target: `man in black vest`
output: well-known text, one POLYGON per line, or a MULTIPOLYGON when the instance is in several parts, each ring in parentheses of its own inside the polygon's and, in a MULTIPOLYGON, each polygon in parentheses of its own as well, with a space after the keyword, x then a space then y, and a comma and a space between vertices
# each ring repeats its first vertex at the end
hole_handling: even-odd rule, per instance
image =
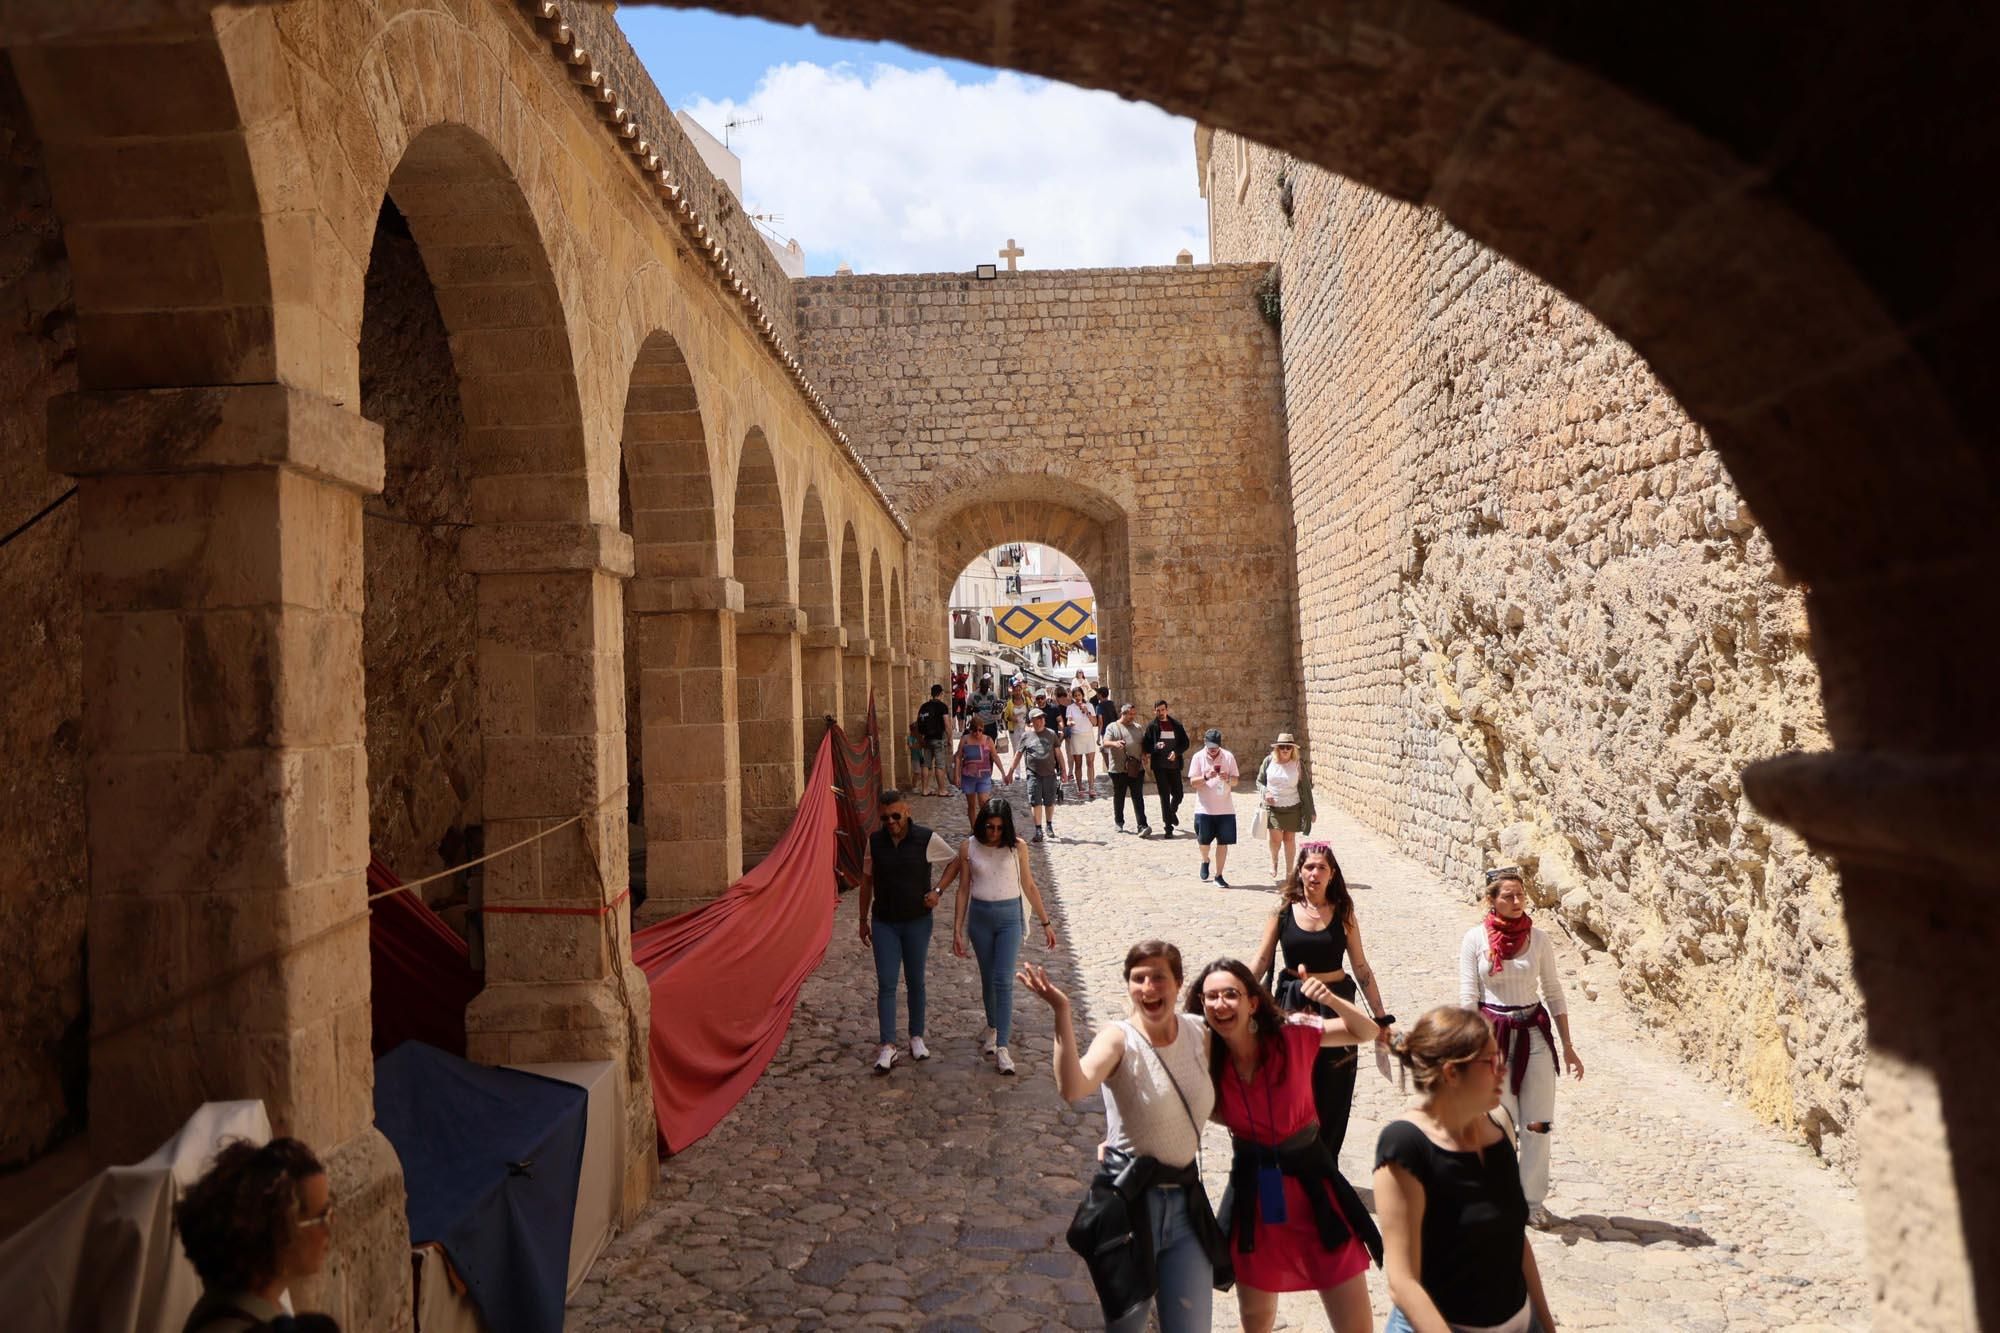
POLYGON ((950 863, 956 852, 938 833, 912 822, 909 806, 901 792, 886 789, 882 794, 882 827, 870 837, 859 888, 860 939, 873 948, 878 982, 878 1017, 880 1044, 874 1072, 886 1075, 897 1061, 895 1002, 899 970, 907 985, 911 1056, 918 1061, 927 1060, 930 1054, 924 1042, 927 955, 933 924, 932 911, 941 896, 932 886, 932 867, 950 863))

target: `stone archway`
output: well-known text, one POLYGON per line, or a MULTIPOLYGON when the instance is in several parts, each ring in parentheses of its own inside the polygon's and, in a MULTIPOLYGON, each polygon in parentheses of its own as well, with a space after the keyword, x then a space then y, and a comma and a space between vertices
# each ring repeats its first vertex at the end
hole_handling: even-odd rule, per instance
POLYGON ((634 360, 623 412, 622 453, 634 543, 634 575, 626 602, 627 735, 638 739, 636 765, 641 775, 647 897, 634 922, 662 919, 712 897, 741 871, 740 773, 735 726, 735 612, 741 608, 740 586, 720 575, 715 493, 703 410, 688 361, 673 335, 658 329, 645 337, 634 360))
POLYGON ((842 650, 846 640, 836 605, 833 553, 829 543, 825 504, 816 485, 809 485, 802 500, 797 561, 799 604, 807 625, 801 665, 803 733, 802 758, 808 765, 825 732, 825 720, 839 718, 842 710, 842 650))
POLYGON ((741 786, 742 858, 746 868, 762 858, 781 837, 791 820, 801 784, 799 613, 790 594, 789 540, 778 473, 772 451, 761 430, 752 428, 741 445, 731 515, 734 576, 743 588, 744 610, 736 625, 737 725, 741 786))
POLYGON ((842 650, 841 725, 852 737, 861 735, 865 726, 868 696, 872 685, 871 670, 872 646, 869 642, 862 560, 853 523, 844 524, 841 542, 838 591, 841 627, 846 637, 842 650))

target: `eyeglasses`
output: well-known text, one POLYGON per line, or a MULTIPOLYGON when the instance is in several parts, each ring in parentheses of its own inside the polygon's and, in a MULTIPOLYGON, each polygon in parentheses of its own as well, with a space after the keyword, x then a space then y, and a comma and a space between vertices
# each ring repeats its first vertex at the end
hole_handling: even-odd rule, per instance
POLYGON ((296 1226, 300 1229, 329 1227, 334 1214, 334 1205, 331 1199, 321 1213, 313 1217, 300 1219, 296 1226))
POLYGON ((1490 883, 1505 879, 1519 879, 1522 873, 1519 866, 1506 866, 1488 870, 1484 874, 1485 882, 1490 883))
POLYGON ((1204 1002, 1223 1001, 1240 1001, 1246 998, 1246 993, 1240 989, 1233 988, 1214 991, 1204 992, 1203 996, 1204 1002))
POLYGON ((886 814, 882 816, 885 823, 901 823, 906 822, 908 816, 900 814, 886 814))

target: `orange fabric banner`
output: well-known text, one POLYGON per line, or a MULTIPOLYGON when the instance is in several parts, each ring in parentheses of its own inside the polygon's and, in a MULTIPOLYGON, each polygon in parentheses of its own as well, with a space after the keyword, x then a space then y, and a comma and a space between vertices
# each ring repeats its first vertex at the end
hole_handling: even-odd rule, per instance
POLYGON ((681 1151, 703 1137, 735 1106, 769 1064, 784 1037, 802 984, 824 957, 831 935, 835 905, 836 807, 834 746, 840 739, 835 728, 822 741, 792 824, 776 848, 715 902, 633 933, 633 960, 647 976, 652 999, 649 1062, 659 1134, 668 1151, 681 1151))

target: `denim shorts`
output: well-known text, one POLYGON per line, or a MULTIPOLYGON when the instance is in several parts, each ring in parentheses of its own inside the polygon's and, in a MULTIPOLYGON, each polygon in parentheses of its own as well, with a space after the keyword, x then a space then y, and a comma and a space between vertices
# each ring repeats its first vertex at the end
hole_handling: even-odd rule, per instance
POLYGON ((961 777, 959 783, 961 792, 968 795, 977 794, 990 794, 993 789, 991 775, 979 776, 966 775, 961 777))

